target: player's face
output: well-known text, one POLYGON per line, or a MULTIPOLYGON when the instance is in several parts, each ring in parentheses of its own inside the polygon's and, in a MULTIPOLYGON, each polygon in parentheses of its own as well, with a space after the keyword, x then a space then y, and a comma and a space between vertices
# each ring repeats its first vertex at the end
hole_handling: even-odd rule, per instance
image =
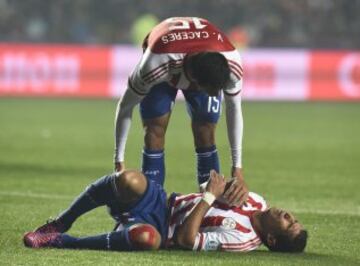
POLYGON ((271 208, 264 212, 262 222, 263 228, 264 228, 266 232, 271 234, 276 235, 281 232, 285 232, 290 235, 295 237, 303 228, 302 226, 296 219, 292 214, 284 210, 276 208, 271 208))

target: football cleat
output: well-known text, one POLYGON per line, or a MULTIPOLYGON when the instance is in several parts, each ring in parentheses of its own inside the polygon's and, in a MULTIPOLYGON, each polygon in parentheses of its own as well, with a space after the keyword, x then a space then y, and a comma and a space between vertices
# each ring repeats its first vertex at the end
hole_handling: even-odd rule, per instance
POLYGON ((61 247, 61 235, 60 233, 56 233, 44 234, 33 232, 29 232, 24 235, 23 240, 25 246, 27 247, 34 248, 55 247, 61 247))
POLYGON ((34 230, 34 232, 43 234, 56 233, 63 233, 67 231, 71 227, 66 227, 63 223, 56 219, 54 220, 49 220, 43 225, 34 230))

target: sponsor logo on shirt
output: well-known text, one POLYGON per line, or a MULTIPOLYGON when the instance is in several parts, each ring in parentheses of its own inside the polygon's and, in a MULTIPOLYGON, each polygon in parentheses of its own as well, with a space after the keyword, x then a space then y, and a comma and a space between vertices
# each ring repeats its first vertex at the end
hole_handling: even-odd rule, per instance
POLYGON ((235 229, 236 225, 236 221, 232 218, 228 217, 229 218, 225 218, 222 222, 222 227, 229 230, 231 229, 235 229))

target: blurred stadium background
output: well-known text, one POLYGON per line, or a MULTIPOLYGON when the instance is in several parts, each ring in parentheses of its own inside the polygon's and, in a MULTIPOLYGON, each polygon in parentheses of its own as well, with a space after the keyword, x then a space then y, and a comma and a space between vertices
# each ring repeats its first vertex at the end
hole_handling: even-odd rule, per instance
MULTIPOLYGON (((6 265, 116 264, 201 265, 236 265, 241 260, 242 265, 359 265, 360 229, 360 137, 360 0, 201 0, 183 1, 67 0, 0 0, 0 261, 6 265), (245 122, 244 155, 245 176, 251 189, 265 196, 272 204, 293 210, 311 233, 307 254, 294 256, 259 251, 249 255, 177 252, 137 253, 76 252, 47 250, 36 252, 24 248, 21 242, 22 234, 60 212, 91 180, 112 170, 113 134, 113 122, 116 103, 124 91, 127 77, 141 55, 140 43, 149 30, 158 22, 170 16, 194 16, 206 18, 226 32, 242 54, 245 72, 243 95, 243 110, 245 122)), ((195 159, 189 122, 182 99, 176 105, 167 136, 167 171, 166 188, 170 191, 192 192, 195 188, 195 159)), ((78 235, 103 232, 112 227, 112 223, 102 209, 81 219, 71 232, 78 235)), ((139 115, 135 112, 126 155, 128 167, 139 168, 142 145, 142 132, 139 115)), ((229 155, 224 118, 218 125, 217 142, 224 173, 228 175, 229 155)))

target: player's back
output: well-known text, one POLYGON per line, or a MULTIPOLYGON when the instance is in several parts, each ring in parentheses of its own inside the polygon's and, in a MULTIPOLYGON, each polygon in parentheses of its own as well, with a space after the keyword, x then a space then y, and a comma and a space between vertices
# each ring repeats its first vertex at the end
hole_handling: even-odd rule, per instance
POLYGON ((147 38, 147 45, 153 53, 183 53, 207 51, 215 51, 222 52, 235 50, 234 46, 232 45, 224 34, 212 24, 208 21, 204 19, 195 17, 173 17, 165 20, 156 26, 150 33, 147 38))

